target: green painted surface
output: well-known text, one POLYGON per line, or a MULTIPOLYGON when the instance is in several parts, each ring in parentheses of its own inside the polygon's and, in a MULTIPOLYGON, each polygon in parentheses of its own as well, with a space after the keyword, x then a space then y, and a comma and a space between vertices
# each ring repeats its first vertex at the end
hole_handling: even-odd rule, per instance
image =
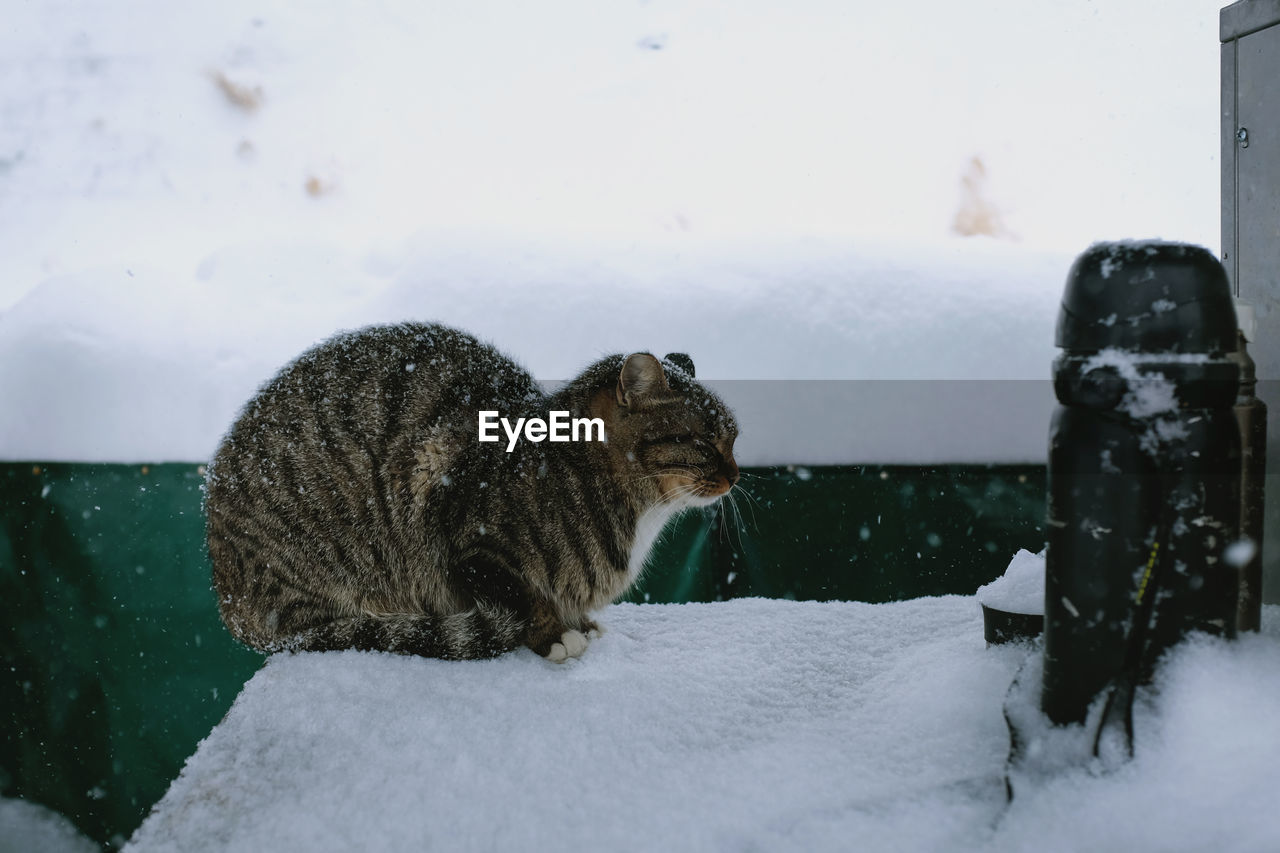
POLYGON ((748 471, 733 509, 722 503, 707 514, 687 513, 664 539, 641 585, 627 599, 633 601, 708 601, 747 596, 817 600, 891 601, 931 595, 968 594, 1001 574, 1018 548, 1039 551, 1043 546, 1045 468, 1029 466, 846 466, 758 469, 748 471))
MULTIPOLYGON (((201 470, 196 464, 124 465, 0 463, 0 723, 0 786, 5 796, 23 796, 66 814, 95 840, 126 839, 263 660, 261 656, 236 645, 219 622, 210 584, 200 505, 201 470)), ((682 516, 660 543, 644 581, 628 598, 636 602, 705 601, 749 595, 811 599, 893 600, 933 594, 967 593, 1000 574, 1016 548, 1039 549, 1043 541, 1044 467, 847 467, 748 470, 735 511, 722 509, 682 516)))
POLYGON ((0 678, 5 736, 0 743, 0 765, 9 777, 6 788, 66 814, 98 841, 129 834, 165 789, 195 745, 222 716, 241 685, 258 667, 260 658, 236 646, 220 623, 214 606, 204 548, 199 489, 202 479, 196 465, 117 466, 113 465, 0 465, 0 652, 7 677, 0 678))

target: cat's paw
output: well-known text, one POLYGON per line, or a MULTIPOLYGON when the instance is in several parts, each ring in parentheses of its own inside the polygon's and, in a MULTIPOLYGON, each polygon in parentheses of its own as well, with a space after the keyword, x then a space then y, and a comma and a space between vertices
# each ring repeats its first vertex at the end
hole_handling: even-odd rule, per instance
POLYGON ((564 663, 567 659, 580 657, 587 647, 588 643, 587 637, 581 632, 571 629, 561 634, 560 641, 552 644, 551 648, 545 658, 556 663, 564 663))
POLYGON ((596 639, 602 636, 606 633, 605 627, 595 620, 587 619, 583 627, 583 631, 589 639, 596 639))

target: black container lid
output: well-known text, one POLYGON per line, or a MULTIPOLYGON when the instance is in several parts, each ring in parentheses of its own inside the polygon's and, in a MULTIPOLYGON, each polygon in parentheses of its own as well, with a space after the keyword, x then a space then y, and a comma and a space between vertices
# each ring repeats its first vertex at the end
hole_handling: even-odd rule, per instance
POLYGON ((1200 246, 1162 241, 1097 242, 1077 258, 1068 275, 1056 331, 1056 345, 1069 351, 1092 352, 1110 348, 1142 352, 1225 353, 1236 350, 1236 318, 1226 271, 1213 254, 1200 246))

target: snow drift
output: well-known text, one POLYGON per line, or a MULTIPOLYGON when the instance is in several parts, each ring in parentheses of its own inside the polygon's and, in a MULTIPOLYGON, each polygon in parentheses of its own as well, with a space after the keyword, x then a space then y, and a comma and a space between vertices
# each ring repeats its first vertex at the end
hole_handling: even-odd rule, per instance
MULTIPOLYGON (((442 320, 491 339, 545 380, 564 379, 603 353, 629 349, 691 352, 706 379, 1047 380, 1054 310, 1071 254, 1096 238, 1162 236, 1211 244, 1218 239, 1217 0, 1147 0, 1124 4, 1036 0, 1011 11, 1003 0, 899 6, 803 0, 785 5, 698 0, 610 4, 571 0, 550 7, 491 0, 465 12, 398 0, 329 3, 322 14, 306 6, 230 0, 206 8, 155 0, 94 4, 56 1, 10 5, 0 41, 0 459, 142 462, 206 460, 242 403, 287 360, 335 331, 377 321, 442 320), (983 198, 1022 243, 947 240, 974 157, 987 164, 983 198)), ((1025 396, 1005 388, 967 410, 927 404, 935 389, 912 388, 884 424, 852 422, 844 432, 866 440, 814 434, 794 439, 762 418, 745 436, 744 463, 1030 462, 1043 458, 1044 408, 1026 416, 1025 396)), ((795 424, 847 419, 852 408, 795 408, 786 396, 770 396, 755 408, 796 413, 795 424)))
POLYGON ((1007 807, 1003 774, 1009 744, 1001 707, 1015 670, 1032 652, 1027 644, 986 648, 976 599, 954 596, 876 605, 748 600, 702 605, 616 605, 603 614, 609 630, 577 661, 555 666, 524 650, 493 661, 456 663, 355 652, 275 656, 250 682, 131 841, 130 851, 422 849, 811 850, 1077 850, 1258 851, 1280 840, 1280 816, 1272 803, 1280 773, 1280 731, 1272 719, 1280 701, 1280 608, 1267 608, 1264 633, 1232 643, 1196 637, 1173 652, 1137 705, 1137 759, 1111 774, 1083 766, 1021 791, 1007 807))
POLYGON ((394 250, 356 256, 332 248, 270 245, 229 249, 209 256, 186 278, 147 268, 98 270, 46 281, 0 318, 0 459, 117 462, 199 461, 209 458, 243 402, 290 359, 340 329, 412 319, 446 322, 490 341, 545 380, 567 379, 604 354, 621 351, 688 352, 702 377, 717 386, 744 426, 737 454, 742 465, 1042 461, 1053 394, 1048 382, 1057 306, 1070 257, 978 243, 906 247, 816 238, 739 241, 573 242, 484 233, 423 234, 394 250))

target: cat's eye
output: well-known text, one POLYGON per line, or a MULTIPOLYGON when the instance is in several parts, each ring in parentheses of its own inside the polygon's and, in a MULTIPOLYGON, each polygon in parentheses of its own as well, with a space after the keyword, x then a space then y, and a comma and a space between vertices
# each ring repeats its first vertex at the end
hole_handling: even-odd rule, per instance
POLYGON ((698 436, 691 435, 689 438, 693 448, 704 453, 710 454, 716 452, 714 445, 708 439, 698 436))

